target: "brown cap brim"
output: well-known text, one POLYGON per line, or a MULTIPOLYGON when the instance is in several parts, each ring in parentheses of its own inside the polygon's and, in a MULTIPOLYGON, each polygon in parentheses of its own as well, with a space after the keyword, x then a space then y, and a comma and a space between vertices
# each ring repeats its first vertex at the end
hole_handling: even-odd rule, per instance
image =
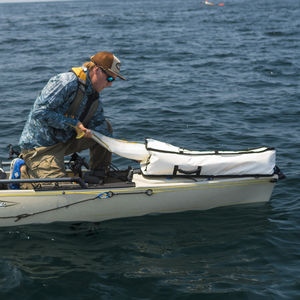
POLYGON ((123 80, 128 80, 126 78, 121 75, 114 72, 110 69, 107 69, 108 72, 117 77, 118 77, 123 80))
POLYGON ((118 77, 123 80, 127 80, 121 75, 120 74, 120 67, 121 63, 119 59, 114 55, 110 52, 99 52, 90 58, 92 62, 93 62, 98 66, 102 68, 113 76, 118 77))

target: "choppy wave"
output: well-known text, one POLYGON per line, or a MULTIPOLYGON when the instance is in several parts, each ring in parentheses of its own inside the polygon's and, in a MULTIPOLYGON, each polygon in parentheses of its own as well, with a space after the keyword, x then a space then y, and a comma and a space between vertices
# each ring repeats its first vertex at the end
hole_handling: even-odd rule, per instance
MULTIPOLYGON (((17 143, 26 119, 36 96, 51 76, 82 64, 95 52, 103 50, 113 51, 122 60, 122 72, 129 80, 125 82, 116 81, 110 89, 103 91, 104 110, 112 123, 116 137, 141 141, 148 136, 194 150, 236 150, 265 145, 277 147, 277 163, 287 176, 286 180, 278 183, 269 204, 215 209, 207 212, 187 213, 162 216, 151 216, 92 224, 58 224, 0 229, 0 296, 6 299, 97 299, 194 299, 198 298, 235 299, 296 299, 299 294, 299 166, 299 116, 300 112, 299 95, 299 15, 300 7, 298 1, 240 1, 234 0, 224 1, 224 6, 206 6, 195 0, 187 1, 153 0, 113 1, 111 5, 103 5, 99 0, 84 1, 42 2, 38 3, 0 4, 0 47, 2 76, 1 82, 0 156, 5 160, 9 154, 6 145, 17 143)), ((125 166, 132 163, 116 157, 115 163, 125 166)))

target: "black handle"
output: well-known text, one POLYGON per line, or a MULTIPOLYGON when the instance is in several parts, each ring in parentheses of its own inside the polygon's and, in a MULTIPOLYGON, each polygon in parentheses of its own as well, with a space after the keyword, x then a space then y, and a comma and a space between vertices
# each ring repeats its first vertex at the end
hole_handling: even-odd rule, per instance
POLYGON ((189 171, 184 171, 186 170, 179 169, 178 165, 175 165, 174 167, 173 176, 176 176, 177 172, 180 173, 187 175, 190 175, 195 174, 196 176, 200 176, 201 171, 202 167, 200 166, 197 167, 197 169, 189 171))

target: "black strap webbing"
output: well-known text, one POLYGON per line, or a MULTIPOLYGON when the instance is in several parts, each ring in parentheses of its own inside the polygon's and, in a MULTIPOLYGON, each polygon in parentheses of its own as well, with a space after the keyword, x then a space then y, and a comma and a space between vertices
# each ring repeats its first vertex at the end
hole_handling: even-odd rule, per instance
POLYGON ((84 97, 85 90, 85 86, 79 82, 78 83, 78 87, 76 95, 67 112, 67 115, 70 116, 74 116, 79 109, 81 103, 84 97))
POLYGON ((79 119, 83 124, 85 127, 89 123, 93 116, 96 112, 98 107, 98 102, 99 94, 95 92, 91 95, 88 96, 88 100, 86 104, 85 108, 79 119))
MULTIPOLYGON (((83 124, 86 127, 96 112, 98 108, 98 104, 99 93, 96 92, 88 96, 88 100, 86 104, 83 113, 80 115, 79 119, 83 124)), ((66 114, 68 116, 74 117, 77 113, 84 98, 85 92, 85 85, 78 81, 78 87, 76 95, 68 110, 66 114)))

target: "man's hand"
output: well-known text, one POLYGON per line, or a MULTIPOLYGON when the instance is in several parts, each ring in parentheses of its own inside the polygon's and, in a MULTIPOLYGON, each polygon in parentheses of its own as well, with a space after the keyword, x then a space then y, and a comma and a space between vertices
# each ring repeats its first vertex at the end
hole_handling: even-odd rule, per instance
POLYGON ((77 135, 76 139, 77 138, 81 138, 83 137, 88 138, 92 138, 92 134, 91 130, 86 128, 81 122, 78 122, 75 129, 76 129, 77 135))

